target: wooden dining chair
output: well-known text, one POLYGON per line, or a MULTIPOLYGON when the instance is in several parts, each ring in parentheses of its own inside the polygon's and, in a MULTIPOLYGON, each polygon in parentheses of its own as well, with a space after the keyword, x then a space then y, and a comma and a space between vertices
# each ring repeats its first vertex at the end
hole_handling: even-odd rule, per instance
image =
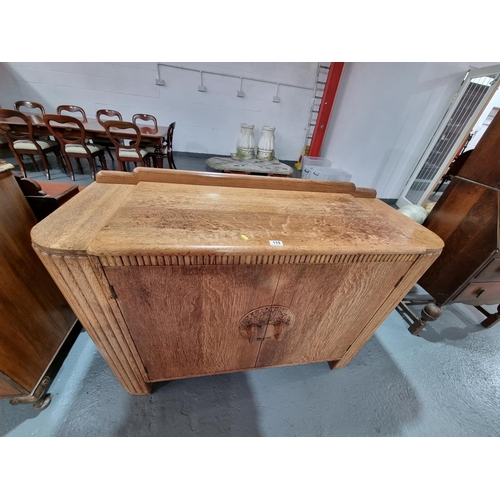
MULTIPOLYGON (((165 142, 161 150, 165 158, 166 155, 169 165, 169 169, 176 169, 176 167, 173 156, 173 135, 176 123, 175 121, 169 125, 167 132, 165 142)), ((146 151, 153 155, 155 151, 155 147, 153 146, 146 147, 146 151)))
POLYGON ((176 167, 173 156, 173 135, 176 123, 177 122, 172 122, 169 126, 166 139, 167 157, 168 162, 171 169, 176 169, 176 167))
MULTIPOLYGON (((148 114, 135 114, 132 118, 132 122, 138 126, 143 132, 152 133, 158 133, 158 125, 156 117, 152 115, 148 114), (145 122, 147 123, 140 123, 145 122)), ((141 147, 145 148, 151 145, 151 141, 143 137, 141 147)))
POLYGON ((19 111, 6 109, 1 108, 0 111, 0 118, 6 119, 13 118, 17 118, 23 121, 27 128, 27 132, 21 132, 10 129, 4 129, 0 128, 0 132, 7 140, 9 147, 17 161, 21 170, 23 177, 27 177, 25 166, 22 157, 24 155, 29 156, 36 169, 40 170, 35 159, 35 155, 40 155, 46 174, 46 178, 50 180, 50 169, 48 160, 46 154, 53 153, 64 168, 65 169, 60 146, 57 141, 45 140, 35 136, 33 129, 33 125, 25 115, 19 111))
MULTIPOLYGON (((111 119, 115 117, 120 121, 124 121, 121 113, 115 110, 107 109, 99 109, 96 113, 96 117, 99 124, 104 128, 104 125, 107 120, 103 117, 107 117, 111 119)), ((110 147, 115 147, 111 141, 108 137, 100 137, 96 139, 93 139, 93 143, 101 145, 105 147, 113 163, 114 162, 114 158, 110 151, 110 147)))
POLYGON ((147 132, 152 133, 156 133, 158 132, 158 128, 157 119, 153 115, 145 114, 134 114, 131 121, 142 129, 147 130, 147 132), (151 122, 154 124, 151 126, 145 126, 138 124, 139 121, 146 122, 151 122))
POLYGON ((85 127, 81 121, 74 117, 56 114, 45 114, 44 121, 51 134, 59 141, 62 153, 66 159, 72 180, 75 181, 74 172, 71 165, 71 158, 76 158, 79 169, 83 174, 83 169, 81 165, 80 159, 85 157, 88 161, 90 166, 92 178, 95 180, 96 171, 94 158, 98 157, 102 168, 107 169, 103 146, 87 143, 85 127), (60 127, 53 126, 52 123, 58 123, 60 127))
MULTIPOLYGON (((30 110, 34 109, 39 111, 42 116, 45 114, 45 110, 42 104, 32 101, 27 101, 21 100, 14 103, 14 109, 17 111, 21 111, 21 108, 27 108, 30 110)), ((36 134, 35 131, 35 137, 39 140, 53 140, 49 136, 45 135, 36 134)), ((23 112, 26 114, 26 111, 23 112)), ((37 114, 39 113, 34 113, 37 114)))
POLYGON ((41 114, 43 115, 45 114, 45 110, 42 104, 36 102, 20 100, 21 101, 16 101, 14 104, 14 108, 17 112, 22 110, 20 108, 24 107, 30 109, 39 109, 41 114))
POLYGON ((63 111, 73 114, 77 113, 81 115, 81 119, 79 120, 83 123, 87 123, 88 122, 86 114, 83 108, 80 107, 75 105, 61 105, 57 107, 57 114, 59 115, 63 115, 63 111))
POLYGON ((150 166, 150 153, 140 146, 141 140, 141 133, 139 127, 132 122, 119 121, 109 120, 104 123, 104 127, 109 138, 112 142, 115 148, 115 152, 118 164, 120 170, 127 170, 124 164, 128 162, 133 162, 137 167, 137 164, 148 167, 150 166), (123 131, 127 131, 126 137, 129 141, 129 145, 119 141, 123 140, 123 131))
MULTIPOLYGON (((177 170, 177 167, 175 165, 173 151, 173 146, 172 146, 174 138, 175 122, 173 122, 168 126, 167 135, 165 141, 161 150, 163 156, 167 158, 168 162, 168 166, 172 169, 177 170)), ((154 157, 155 153, 155 146, 147 146, 146 151, 154 157)))

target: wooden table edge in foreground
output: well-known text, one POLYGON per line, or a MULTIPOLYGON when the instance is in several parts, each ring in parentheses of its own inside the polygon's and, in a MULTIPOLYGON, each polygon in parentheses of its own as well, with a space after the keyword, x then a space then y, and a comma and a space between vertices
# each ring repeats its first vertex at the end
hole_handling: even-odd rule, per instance
MULTIPOLYGON (((138 167, 132 173, 116 172, 99 172, 96 182, 75 198, 81 205, 71 200, 33 229, 32 238, 34 248, 114 373, 127 391, 133 394, 148 394, 155 379, 149 375, 119 304, 115 291, 108 281, 106 266, 167 266, 167 259, 156 255, 118 258, 93 255, 88 250, 90 244, 132 194, 138 183, 184 184, 238 188, 263 189, 318 193, 335 193, 361 199, 389 221, 410 232, 414 250, 403 253, 380 254, 344 255, 341 250, 327 255, 303 255, 263 260, 261 256, 252 257, 245 262, 238 260, 238 264, 323 264, 339 262, 390 262, 404 267, 405 271, 389 293, 384 296, 380 306, 359 331, 345 352, 337 359, 315 359, 315 362, 328 361, 331 368, 341 368, 351 360, 426 270, 439 255, 443 246, 442 240, 431 232, 377 199, 375 190, 356 188, 355 184, 272 177, 254 177, 231 174, 198 173, 172 170, 163 171, 138 167), (108 191, 105 204, 103 189, 108 191), (68 230, 68 238, 63 234, 68 230)), ((185 256, 182 265, 212 264, 217 262, 185 256)), ((214 256, 220 264, 233 264, 229 255, 214 256)), ((302 361, 272 365, 279 366, 312 362, 302 361)), ((248 370, 244 369, 221 370, 217 373, 248 370)))

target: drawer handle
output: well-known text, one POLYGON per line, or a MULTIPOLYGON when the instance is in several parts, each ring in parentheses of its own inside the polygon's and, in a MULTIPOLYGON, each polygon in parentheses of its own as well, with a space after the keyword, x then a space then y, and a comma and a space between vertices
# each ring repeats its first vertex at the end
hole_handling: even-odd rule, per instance
POLYGON ((483 288, 482 288, 476 292, 476 298, 479 298, 486 290, 483 288))

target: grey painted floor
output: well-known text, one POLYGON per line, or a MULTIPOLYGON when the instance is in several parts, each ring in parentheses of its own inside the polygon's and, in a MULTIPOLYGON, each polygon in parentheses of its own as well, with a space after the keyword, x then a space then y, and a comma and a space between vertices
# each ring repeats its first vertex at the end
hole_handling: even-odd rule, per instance
MULTIPOLYGON (((262 370, 181 380, 156 385, 150 396, 131 396, 122 388, 85 332, 77 340, 50 389, 53 401, 47 409, 38 414, 31 405, 11 406, 7 400, 0 400, 0 435, 6 436, 500 436, 500 324, 486 331, 479 324, 483 317, 473 308, 463 305, 445 306, 442 318, 426 327, 419 338, 410 335, 402 318, 394 311, 352 362, 341 370, 331 371, 325 363, 262 370)), ((179 155, 176 159, 179 168, 204 170, 204 158, 179 155)), ((55 168, 53 180, 61 182, 69 179, 55 168)), ((88 184, 91 179, 87 173, 78 177, 78 184, 88 184)), ((44 179, 43 172, 29 176, 44 179)))
POLYGON ((394 311, 350 364, 341 370, 333 371, 324 363, 261 370, 180 380, 155 385, 152 395, 132 396, 122 388, 85 332, 77 340, 51 387, 52 404, 39 414, 29 405, 12 407, 7 400, 0 401, 0 435, 8 436, 500 436, 500 324, 486 331, 479 325, 482 316, 469 306, 453 305, 445 308, 442 317, 435 323, 427 326, 419 338, 410 335, 402 318, 394 311))

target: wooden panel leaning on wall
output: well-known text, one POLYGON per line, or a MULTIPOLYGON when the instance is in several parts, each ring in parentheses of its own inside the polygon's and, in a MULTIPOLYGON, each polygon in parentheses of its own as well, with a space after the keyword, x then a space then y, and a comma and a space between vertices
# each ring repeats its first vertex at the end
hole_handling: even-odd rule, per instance
POLYGON ((32 229, 33 246, 124 388, 134 394, 146 394, 156 381, 267 367, 329 361, 332 368, 340 368, 349 362, 439 254, 443 245, 439 237, 380 201, 373 190, 356 188, 355 184, 178 171, 159 171, 137 167, 133 173, 100 172, 95 183, 32 229))
POLYGON ((76 322, 76 318, 62 294, 33 250, 31 244, 30 231, 37 221, 12 173, 13 165, 3 163, 0 167, 0 363, 0 397, 14 397, 13 404, 24 402, 37 402, 39 398, 32 396, 35 392, 41 399, 43 391, 37 391, 50 365, 62 346, 76 322))

